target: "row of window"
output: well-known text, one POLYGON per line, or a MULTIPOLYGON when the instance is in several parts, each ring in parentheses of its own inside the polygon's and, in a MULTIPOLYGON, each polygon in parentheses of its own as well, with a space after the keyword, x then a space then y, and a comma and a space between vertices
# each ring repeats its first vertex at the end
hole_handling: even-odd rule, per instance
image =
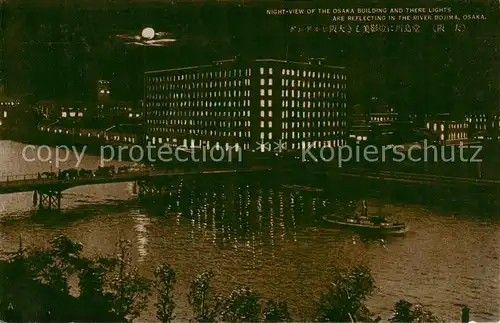
POLYGON ((216 121, 190 120, 183 120, 174 119, 170 120, 148 120, 148 124, 155 125, 168 125, 175 126, 184 125, 195 126, 218 127, 216 126, 223 127, 250 127, 250 121, 246 120, 247 121, 237 121, 233 120, 229 121, 218 120, 216 121))
POLYGON ((151 103, 147 103, 146 106, 148 108, 192 108, 192 107, 196 108, 205 107, 205 108, 210 107, 210 108, 215 107, 223 107, 221 108, 230 107, 250 107, 250 100, 245 100, 241 101, 211 101, 207 102, 203 101, 187 102, 172 102, 162 101, 151 103))
POLYGON ((209 89, 236 88, 249 87, 251 83, 250 79, 240 80, 210 81, 194 83, 162 83, 154 85, 146 85, 147 92, 168 91, 188 91, 203 92, 209 89))
POLYGON ((320 82, 312 81, 300 80, 300 79, 295 82, 295 80, 282 79, 282 86, 285 87, 290 87, 294 88, 296 87, 309 88, 332 89, 346 89, 346 84, 335 83, 329 82, 320 82))
POLYGON ((304 91, 302 92, 299 90, 296 92, 293 90, 290 91, 290 96, 288 90, 282 90, 282 97, 286 98, 290 97, 300 99, 300 98, 305 99, 315 99, 336 98, 340 98, 344 99, 346 98, 346 94, 345 92, 337 91, 331 92, 333 91, 323 92, 316 92, 304 91))
MULTIPOLYGON (((228 111, 222 110, 224 111, 216 111, 212 110, 206 111, 182 110, 151 110, 146 114, 149 116, 168 116, 173 117, 171 116, 180 117, 219 117, 250 117, 251 115, 250 110, 228 111)), ((148 122, 153 120, 149 119, 148 122)))
MULTIPOLYGON (((154 133, 170 133, 171 135, 178 136, 184 134, 189 134, 192 138, 193 136, 200 137, 227 137, 225 138, 233 137, 235 140, 239 138, 244 139, 250 139, 252 134, 248 131, 219 131, 215 130, 197 129, 182 129, 184 130, 179 132, 167 131, 154 131, 154 133)), ((166 141, 168 144, 169 140, 167 137, 166 141)), ((161 144, 163 142, 159 139, 161 144)), ((158 130, 162 130, 160 127, 158 130)))
POLYGON ((19 105, 19 102, 17 101, 0 101, 0 106, 10 106, 19 105))
MULTIPOLYGON (((173 126, 174 128, 177 126, 193 126, 189 128, 210 127, 245 127, 250 128, 251 124, 249 120, 243 121, 212 121, 190 120, 172 120, 147 120, 151 127, 157 127, 158 125, 173 126)), ((295 122, 291 121, 287 122, 282 122, 282 129, 288 129, 290 124, 290 128, 330 127, 337 127, 346 126, 346 121, 335 121, 327 120, 329 121, 322 120, 324 121, 309 121, 295 122)), ((260 124, 261 129, 265 126, 265 121, 261 119, 260 124)), ((272 126, 272 121, 268 119, 267 125, 270 129, 272 126)), ((165 129, 169 129, 166 126, 165 129)))
POLYGON ((251 76, 251 68, 245 69, 233 69, 227 70, 211 71, 201 72, 193 70, 187 73, 183 74, 174 75, 166 76, 150 76, 146 79, 148 83, 159 83, 179 81, 194 80, 219 78, 251 76))
MULTIPOLYGON (((252 147, 256 149, 258 145, 249 143, 242 144, 225 142, 225 144, 217 141, 211 143, 210 141, 206 140, 184 139, 179 139, 173 138, 170 142, 170 138, 165 138, 165 140, 160 137, 151 137, 147 136, 146 139, 151 141, 153 145, 166 143, 173 147, 200 148, 202 147, 222 149, 228 150, 233 149, 237 151, 242 148, 249 151, 252 147)), ((283 146, 287 148, 291 147, 291 149, 304 149, 307 147, 319 148, 324 147, 335 147, 344 145, 344 140, 340 139, 334 140, 311 141, 299 140, 292 140, 288 142, 284 142, 283 146)), ((266 151, 266 147, 260 144, 260 148, 262 152, 266 151)))
MULTIPOLYGON (((250 107, 250 100, 246 100, 242 101, 198 101, 190 103, 191 102, 165 102, 147 103, 145 107, 156 109, 165 109, 164 112, 168 108, 172 109, 173 108, 224 108, 228 107, 233 108, 250 107)), ((294 100, 281 100, 281 106, 287 108, 320 108, 324 109, 331 108, 346 108, 346 102, 330 102, 332 101, 322 102, 296 99, 294 100)), ((261 108, 273 106, 273 101, 261 99, 260 104, 261 108)), ((193 113, 206 113, 211 111, 193 111, 193 113)), ((152 111, 148 109, 148 113, 149 115, 152 111)))
POLYGON ((188 92, 184 93, 170 92, 165 94, 159 93, 151 94, 146 97, 150 100, 161 100, 165 99, 172 100, 177 100, 190 101, 193 99, 214 99, 218 98, 219 100, 223 98, 233 98, 238 99, 242 97, 250 97, 250 90, 242 91, 237 91, 235 90, 231 91, 225 90, 227 91, 198 92, 188 92))
POLYGON ((309 71, 304 70, 292 69, 282 69, 281 71, 281 75, 283 75, 295 77, 307 77, 328 79, 341 80, 345 80, 347 79, 346 75, 342 74, 333 73, 327 72, 319 72, 308 70, 309 71))
MULTIPOLYGON (((446 127, 447 125, 449 129, 464 129, 468 128, 468 124, 460 124, 452 123, 450 124, 446 124, 446 127)), ((433 131, 438 131, 438 125, 437 123, 433 123, 432 126, 433 131)), ((439 127, 439 129, 442 133, 445 129, 445 124, 441 123, 439 127)), ((429 129, 431 129, 430 124, 431 123, 427 122, 426 127, 429 129)))

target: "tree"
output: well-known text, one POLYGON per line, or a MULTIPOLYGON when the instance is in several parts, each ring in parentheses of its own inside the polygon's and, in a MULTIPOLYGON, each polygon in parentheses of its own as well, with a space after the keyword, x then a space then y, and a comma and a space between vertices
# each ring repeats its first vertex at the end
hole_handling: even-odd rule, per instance
POLYGON ((136 317, 145 304, 144 294, 148 291, 147 281, 137 276, 135 272, 127 268, 125 249, 118 258, 102 258, 95 260, 85 258, 80 255, 82 248, 81 244, 72 241, 66 237, 60 236, 51 241, 52 249, 28 252, 20 247, 19 251, 6 260, 0 262, 0 270, 2 277, 0 284, 0 320, 9 321, 82 321, 116 322, 136 317), (78 283, 80 295, 76 297, 71 295, 68 282, 71 280, 78 283), (110 283, 109 278, 115 278, 110 283))
POLYGON ((191 284, 189 290, 188 301, 195 315, 195 319, 199 322, 215 322, 217 314, 223 301, 222 297, 213 294, 213 289, 211 285, 211 281, 213 278, 213 272, 209 271, 210 272, 204 272, 197 277, 191 284))
POLYGON ((291 317, 289 312, 287 303, 282 301, 267 300, 266 302, 264 316, 264 322, 291 322, 291 317))
POLYGON ((220 315, 221 320, 224 322, 255 322, 259 321, 260 307, 260 297, 248 288, 241 288, 233 291, 228 297, 224 299, 220 315))
POLYGON ((117 315, 124 318, 129 322, 133 321, 147 305, 148 298, 151 294, 150 293, 151 281, 139 276, 137 268, 132 267, 130 254, 129 252, 131 245, 130 241, 121 239, 118 244, 119 251, 116 258, 115 272, 110 275, 112 275, 109 286, 111 296, 112 300, 111 311, 117 315))
POLYGON ((400 300, 395 304, 393 312, 393 317, 388 321, 395 323, 428 323, 441 322, 441 320, 437 317, 430 311, 426 309, 420 304, 415 305, 405 300, 400 300))
POLYGON ((317 304, 316 315, 316 320, 325 322, 344 322, 365 321, 369 321, 369 312, 363 303, 370 294, 374 291, 374 281, 368 269, 359 265, 347 273, 339 273, 331 284, 326 293, 322 294, 317 304))
POLYGON ((395 304, 393 312, 393 316, 390 320, 391 322, 398 323, 406 323, 413 322, 413 313, 412 308, 413 304, 405 300, 400 300, 395 304))
POLYGON ((176 282, 176 274, 174 270, 167 264, 163 264, 155 270, 155 285, 157 289, 159 294, 158 298, 156 315, 157 319, 164 323, 171 322, 175 318, 173 314, 175 304, 172 293, 176 282))

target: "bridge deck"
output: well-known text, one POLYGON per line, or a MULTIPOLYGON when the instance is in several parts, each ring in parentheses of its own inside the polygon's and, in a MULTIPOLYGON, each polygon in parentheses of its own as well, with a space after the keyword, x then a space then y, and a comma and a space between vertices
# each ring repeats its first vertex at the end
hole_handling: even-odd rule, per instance
POLYGON ((224 170, 216 169, 212 170, 194 171, 190 172, 177 170, 172 170, 140 171, 106 176, 84 177, 67 180, 51 179, 39 179, 38 174, 16 175, 5 177, 0 182, 0 194, 2 194, 49 189, 66 189, 77 186, 103 184, 110 183, 128 182, 146 179, 155 178, 190 175, 218 174, 240 173, 262 171, 267 171, 271 168, 263 167, 254 167, 256 168, 224 170))

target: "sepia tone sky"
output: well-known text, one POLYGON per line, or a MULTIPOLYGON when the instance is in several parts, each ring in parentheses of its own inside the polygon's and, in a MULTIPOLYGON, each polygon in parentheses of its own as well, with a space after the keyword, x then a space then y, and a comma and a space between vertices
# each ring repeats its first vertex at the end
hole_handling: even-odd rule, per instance
MULTIPOLYGON (((291 7, 291 2, 254 0, 216 2, 186 0, 168 4, 147 0, 75 0, 71 1, 51 0, 12 0, 3 6, 2 25, 2 47, 8 91, 14 95, 26 95, 35 99, 69 98, 87 100, 94 96, 96 79, 104 78, 112 80, 115 95, 120 99, 140 99, 142 92, 142 76, 144 70, 195 65, 239 55, 255 58, 267 57, 281 59, 302 60, 312 57, 327 57, 329 64, 348 66, 351 81, 349 95, 351 104, 361 103, 373 96, 378 96, 400 110, 418 111, 487 110, 498 105, 499 45, 497 35, 498 26, 498 10, 493 11, 494 2, 470 2, 466 5, 454 3, 453 7, 456 12, 485 12, 489 20, 470 23, 466 33, 437 35, 428 28, 420 34, 379 34, 375 35, 305 34, 289 33, 290 25, 330 24, 330 19, 314 17, 266 16, 265 9, 291 7), (148 25, 158 31, 169 32, 179 41, 167 47, 150 47, 126 46, 117 34, 137 34, 148 25)), ((335 7, 371 7, 391 6, 390 1, 360 1, 356 4, 338 1, 335 7)), ((321 7, 325 2, 311 1, 296 3, 292 6, 321 7)), ((443 2, 414 1, 414 6, 432 3, 444 6, 443 2)))

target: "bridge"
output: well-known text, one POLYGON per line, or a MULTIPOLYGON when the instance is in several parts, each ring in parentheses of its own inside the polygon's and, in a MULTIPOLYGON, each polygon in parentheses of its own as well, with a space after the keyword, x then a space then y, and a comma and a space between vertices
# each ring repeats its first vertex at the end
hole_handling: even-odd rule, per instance
POLYGON ((33 203, 38 205, 40 209, 60 209, 62 192, 70 188, 79 186, 126 182, 135 182, 139 188, 139 195, 143 197, 148 196, 159 197, 169 193, 166 183, 167 178, 192 175, 244 173, 264 171, 268 171, 272 169, 268 167, 251 167, 253 168, 229 169, 219 169, 191 171, 175 170, 130 171, 125 173, 109 175, 77 177, 70 179, 60 179, 40 178, 40 174, 34 174, 12 175, 0 177, 0 194, 4 194, 24 192, 34 192, 33 197, 33 203))

